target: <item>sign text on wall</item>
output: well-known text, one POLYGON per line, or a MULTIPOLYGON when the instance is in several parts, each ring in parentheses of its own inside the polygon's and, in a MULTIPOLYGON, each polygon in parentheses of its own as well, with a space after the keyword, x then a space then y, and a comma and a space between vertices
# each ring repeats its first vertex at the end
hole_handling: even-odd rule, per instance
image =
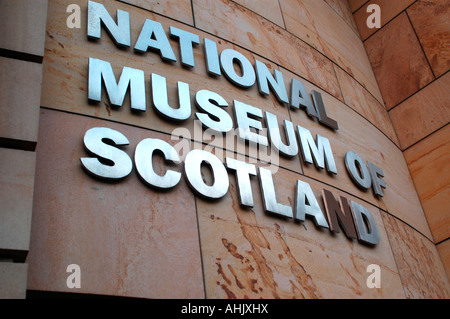
MULTIPOLYGON (((229 187, 228 169, 236 175, 240 205, 250 207, 255 206, 250 181, 252 176, 258 176, 265 212, 302 221, 309 215, 318 227, 328 228, 334 232, 344 231, 347 237, 369 244, 378 244, 379 234, 375 220, 367 208, 342 196, 337 201, 331 192, 324 188, 322 195, 326 213, 325 217, 309 184, 300 180, 296 182, 295 207, 278 202, 272 173, 269 169, 234 159, 226 157, 224 163, 215 155, 207 151, 194 149, 185 156, 183 172, 188 183, 196 194, 211 200, 219 199, 227 194, 229 187), (213 184, 207 184, 202 178, 201 168, 207 165, 213 177, 213 184)), ((256 83, 261 94, 266 95, 273 93, 281 104, 305 111, 309 118, 314 119, 333 130, 338 130, 338 123, 327 115, 321 93, 313 89, 309 95, 301 81, 292 78, 288 97, 282 73, 277 70, 272 74, 264 63, 255 60, 255 66, 242 54, 232 49, 225 49, 219 54, 215 41, 203 38, 203 47, 207 71, 212 77, 224 75, 231 83, 243 89, 251 87, 256 83)), ((338 174, 330 142, 327 138, 319 135, 314 138, 308 129, 284 119, 284 132, 286 144, 283 140, 277 117, 273 114, 234 99, 233 110, 237 135, 243 141, 265 147, 272 147, 283 156, 290 157, 297 156, 300 151, 304 161, 332 174, 338 174), (262 135, 264 121, 268 136, 262 135)), ((103 87, 111 103, 117 107, 122 106, 126 93, 130 93, 131 109, 137 112, 145 112, 147 108, 145 78, 143 70, 124 66, 118 82, 115 77, 110 62, 89 57, 88 100, 101 102, 103 87)), ((119 180, 129 175, 133 168, 133 160, 119 147, 129 144, 128 138, 118 131, 103 127, 88 129, 84 137, 84 146, 92 156, 81 158, 82 168, 96 177, 112 180, 119 180)), ((175 148, 164 140, 147 138, 141 141, 136 147, 134 157, 135 168, 142 181, 155 189, 170 189, 176 187, 183 175, 174 169, 167 169, 164 175, 158 175, 153 168, 153 157, 155 153, 162 154, 166 162, 181 164, 181 160, 175 148)), ((87 35, 89 39, 101 39, 102 26, 118 46, 131 47, 129 12, 117 10, 117 23, 102 4, 89 1, 87 35)), ((193 112, 188 82, 178 82, 178 107, 169 106, 166 79, 163 75, 151 73, 152 104, 159 115, 166 120, 180 122, 188 120, 193 112)), ((195 93, 195 103, 198 109, 195 115, 204 128, 218 133, 225 134, 235 129, 233 118, 223 109, 229 106, 228 102, 217 93, 204 89, 195 93)), ((345 166, 352 180, 359 188, 367 190, 372 186, 375 196, 383 196, 383 190, 386 186, 382 169, 370 162, 365 163, 356 153, 350 151, 345 154, 345 166)), ((162 25, 158 22, 146 18, 133 49, 141 54, 150 51, 159 54, 164 61, 177 62, 176 56, 162 25)), ((178 41, 182 65, 187 68, 195 67, 194 48, 201 43, 198 35, 171 26, 169 30, 170 36, 178 41)))

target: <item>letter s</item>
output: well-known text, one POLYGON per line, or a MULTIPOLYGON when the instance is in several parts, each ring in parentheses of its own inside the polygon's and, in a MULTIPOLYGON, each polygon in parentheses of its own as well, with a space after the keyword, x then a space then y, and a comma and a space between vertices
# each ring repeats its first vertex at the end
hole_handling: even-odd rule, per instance
POLYGON ((96 127, 88 130, 85 134, 83 142, 88 152, 93 153, 97 157, 88 157, 80 158, 83 168, 94 176, 111 180, 115 180, 123 178, 127 176, 131 173, 133 165, 131 159, 126 153, 114 146, 129 145, 128 139, 121 133, 115 130, 103 127, 96 127), (107 144, 109 144, 116 144, 113 146, 107 144))

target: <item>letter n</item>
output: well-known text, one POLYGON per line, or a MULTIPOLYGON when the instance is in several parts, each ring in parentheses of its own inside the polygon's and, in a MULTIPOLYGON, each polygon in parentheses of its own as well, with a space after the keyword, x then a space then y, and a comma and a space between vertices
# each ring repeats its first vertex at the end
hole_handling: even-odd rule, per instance
POLYGON ((117 45, 126 47, 130 46, 130 24, 129 13, 121 10, 117 10, 117 25, 116 23, 103 5, 89 0, 88 7, 88 20, 87 37, 93 39, 101 39, 101 25, 105 26, 107 31, 113 40, 117 45))

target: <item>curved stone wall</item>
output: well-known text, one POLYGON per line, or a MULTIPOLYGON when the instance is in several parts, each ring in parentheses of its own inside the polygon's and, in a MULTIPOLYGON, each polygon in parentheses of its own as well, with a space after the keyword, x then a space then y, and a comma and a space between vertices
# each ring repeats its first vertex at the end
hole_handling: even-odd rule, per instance
MULTIPOLYGON (((87 38, 87 1, 81 1, 82 28, 68 28, 66 7, 74 1, 49 0, 44 60, 31 239, 27 261, 29 265, 28 290, 75 292, 66 286, 67 264, 78 263, 82 272, 82 286, 76 292, 151 298, 360 298, 449 297, 449 284, 407 166, 364 47, 346 2, 309 0, 219 1, 196 0, 190 1, 94 1, 103 5, 116 22, 118 9, 129 13, 131 46, 119 47, 103 27, 101 38, 94 41, 87 38), (329 190, 337 200, 341 196, 364 206, 373 216, 380 234, 379 244, 372 246, 347 238, 342 230, 338 233, 316 227, 312 218, 303 222, 266 213, 261 192, 263 185, 255 175, 250 178, 254 204, 251 209, 240 205, 238 182, 230 169, 228 174, 230 186, 225 196, 214 202, 195 195, 184 175, 178 185, 169 191, 156 190, 143 184, 135 170, 121 182, 106 182, 90 176, 83 170, 79 158, 89 156, 82 143, 86 131, 93 127, 107 127, 123 133, 131 143, 122 149, 133 159, 136 146, 144 138, 158 138, 184 150, 182 159, 190 149, 204 149, 215 154, 225 164, 225 157, 236 158, 272 170, 277 203, 294 208, 296 200, 296 182, 300 180, 310 185, 322 211, 326 212, 322 190, 329 190), (300 152, 294 157, 269 157, 240 141, 226 145, 218 136, 209 136, 195 120, 196 92, 205 89, 219 94, 229 105, 225 108, 236 128, 235 100, 262 110, 263 118, 254 117, 266 128, 266 112, 276 115, 280 128, 285 120, 309 130, 315 139, 320 135, 329 140, 338 173, 332 174, 305 161, 300 152), (289 97, 292 78, 301 82, 309 93, 316 91, 321 94, 328 116, 339 124, 337 131, 322 125, 302 109, 295 109, 277 99, 272 88, 269 95, 260 94, 257 83, 246 89, 234 85, 225 75, 213 76, 208 74, 204 48, 205 38, 216 43, 218 52, 229 49, 239 52, 254 66, 258 60, 274 75, 276 70, 282 74, 289 97), (120 107, 112 106, 104 89, 99 104, 88 101, 89 58, 109 62, 118 80, 124 66, 143 71, 145 76, 146 112, 132 111, 129 92, 120 107), (187 120, 175 122, 162 117, 153 106, 152 73, 166 78, 169 104, 177 108, 179 81, 188 83, 192 112, 187 120), (384 170, 384 197, 375 196, 373 189, 364 190, 357 187, 347 171, 344 159, 349 150, 384 170), (136 52, 134 48, 147 18, 160 23, 176 56, 177 62, 164 62, 158 51, 136 52), (169 36, 170 26, 199 36, 199 44, 193 47, 195 67, 182 66, 178 38, 169 36), (381 288, 369 288, 366 284, 369 264, 379 265, 381 270, 381 288)), ((161 175, 168 168, 159 156, 153 163, 161 175)), ((183 173, 183 165, 171 165, 170 169, 183 173)), ((205 170, 203 178, 211 185, 210 174, 205 170)))

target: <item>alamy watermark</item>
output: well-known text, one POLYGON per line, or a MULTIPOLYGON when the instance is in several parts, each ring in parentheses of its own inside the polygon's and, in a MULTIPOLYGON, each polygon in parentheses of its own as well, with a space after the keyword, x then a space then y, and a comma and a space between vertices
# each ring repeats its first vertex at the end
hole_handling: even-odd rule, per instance
POLYGON ((371 14, 367 17, 366 23, 367 27, 371 29, 376 28, 378 29, 381 28, 381 10, 379 5, 375 4, 371 4, 367 6, 366 11, 366 12, 371 14))
POLYGON ((366 281, 366 284, 368 288, 381 288, 381 269, 379 265, 375 264, 369 264, 366 270, 367 273, 371 273, 368 277, 366 281))
POLYGON ((79 265, 75 264, 71 264, 67 266, 66 271, 66 272, 71 274, 67 277, 66 284, 69 289, 77 288, 81 288, 81 269, 79 265))
MULTIPOLYGON (((225 133, 219 132, 210 128, 204 129, 200 120, 194 120, 194 126, 193 130, 183 127, 176 128, 171 133, 171 140, 175 142, 173 146, 177 152, 182 161, 187 154, 192 149, 202 149, 214 154, 219 158, 231 157, 234 159, 244 161, 250 164, 255 164, 259 163, 268 168, 274 173, 278 171, 280 160, 280 153, 277 148, 269 145, 265 146, 258 141, 245 137, 252 136, 266 137, 270 134, 268 128, 263 128, 257 132, 251 130, 233 129, 225 133)), ((272 136, 280 132, 276 129, 272 129, 272 136)))

